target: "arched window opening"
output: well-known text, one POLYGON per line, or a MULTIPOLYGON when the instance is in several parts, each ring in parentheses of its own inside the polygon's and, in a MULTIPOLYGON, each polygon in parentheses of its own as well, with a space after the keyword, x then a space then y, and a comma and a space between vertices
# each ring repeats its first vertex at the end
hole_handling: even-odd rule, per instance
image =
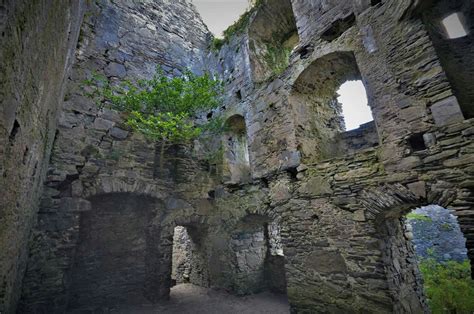
POLYGON ((205 233, 197 228, 188 226, 176 226, 174 229, 172 255, 172 273, 171 271, 172 286, 183 284, 191 284, 203 287, 209 287, 209 276, 207 264, 207 259, 205 245, 205 233))
POLYGON ((226 130, 223 141, 224 153, 224 157, 223 178, 225 183, 234 184, 248 182, 250 179, 250 171, 249 154, 247 140, 247 134, 245 120, 241 115, 235 115, 226 120, 226 130))
POLYGON ((454 313, 469 312, 474 311, 474 282, 471 278, 471 268, 467 254, 466 241, 456 218, 450 210, 436 205, 430 205, 412 210, 405 218, 405 239, 411 240, 419 269, 424 282, 424 292, 433 313, 450 312, 454 313))
POLYGON ((254 18, 249 26, 249 38, 250 60, 253 77, 256 82, 260 82, 265 81, 281 74, 288 66, 291 53, 299 42, 299 38, 297 30, 296 22, 290 0, 274 0, 270 1, 264 0, 260 6, 254 18))
POLYGON ((366 123, 373 121, 372 113, 368 103, 367 95, 364 84, 360 79, 355 81, 347 81, 340 86, 337 92, 338 96, 338 101, 342 106, 342 114, 344 118, 345 128, 346 131, 354 130, 366 123))
POLYGON ((464 24, 463 19, 464 21, 464 15, 460 12, 455 12, 457 13, 453 13, 446 17, 442 20, 442 24, 446 32, 447 37, 450 39, 455 39, 467 36, 468 35, 468 31, 464 24))
POLYGON ((235 257, 234 265, 235 281, 234 285, 236 293, 241 295, 261 292, 267 290, 277 293, 286 294, 286 278, 284 266, 284 257, 280 234, 280 229, 277 223, 271 221, 266 217, 258 215, 249 215, 241 221, 232 235, 230 246, 235 257))
POLYGON ((351 154, 362 149, 370 148, 378 145, 379 141, 375 123, 370 121, 372 117, 367 99, 367 95, 355 57, 352 52, 334 52, 317 59, 303 71, 295 82, 289 99, 296 125, 296 137, 299 142, 298 146, 304 162, 311 162, 336 157, 345 154, 351 154), (350 131, 346 131, 345 119, 348 123, 350 131))

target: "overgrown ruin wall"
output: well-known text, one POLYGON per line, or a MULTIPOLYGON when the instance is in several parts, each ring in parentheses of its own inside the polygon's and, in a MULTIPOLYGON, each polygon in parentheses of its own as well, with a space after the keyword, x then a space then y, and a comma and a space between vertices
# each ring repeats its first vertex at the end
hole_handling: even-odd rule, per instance
MULTIPOLYGON (((121 222, 124 217, 133 217, 134 222, 114 252, 102 249, 117 239, 108 236, 97 243, 97 255, 105 258, 90 270, 93 275, 104 267, 131 270, 127 261, 117 262, 117 255, 133 256, 137 281, 127 280, 120 287, 112 277, 97 283, 102 287, 110 279, 113 285, 96 293, 118 302, 132 303, 143 297, 152 302, 167 299, 172 283, 173 234, 176 226, 183 226, 195 240, 199 263, 187 276, 192 283, 245 294, 268 289, 287 293, 293 312, 410 313, 427 311, 414 253, 401 220, 405 213, 422 204, 436 204, 453 209, 467 240, 469 258, 474 259, 473 225, 474 120, 464 120, 453 85, 416 5, 409 1, 279 1, 275 7, 293 11, 276 12, 267 0, 249 17, 248 27, 236 33, 219 51, 208 51, 209 33, 191 6, 184 1, 164 1, 135 4, 95 2, 83 26, 80 44, 61 114, 49 170, 41 200, 39 218, 30 247, 30 256, 20 304, 21 312, 62 312, 69 308, 97 310, 104 305, 91 297, 84 301, 90 292, 78 270, 88 256, 90 237, 100 230, 110 236, 115 227, 107 224, 106 212, 121 222), (168 74, 178 74, 184 67, 215 72, 226 82, 226 97, 220 107, 202 116, 219 116, 231 122, 237 116, 246 126, 238 128, 247 139, 250 174, 228 182, 221 172, 211 166, 207 155, 228 137, 197 140, 194 147, 175 147, 167 151, 163 169, 155 145, 130 131, 116 112, 97 108, 80 83, 95 70, 113 79, 149 76, 159 63, 168 74), (343 132, 335 91, 346 79, 362 78, 375 122, 353 132, 343 132), (272 32, 292 34, 297 29, 299 40, 282 72, 269 70, 264 47, 272 32), (123 204, 112 211, 110 201, 123 204), (126 289, 128 297, 119 301, 126 289), (283 17, 282 26, 274 22, 283 17), (139 210, 133 204, 145 204, 139 210)), ((175 273, 178 282, 183 281, 187 266, 175 273)))
POLYGON ((6 0, 0 4, 0 97, 1 101, 0 124, 0 312, 7 313, 14 312, 20 294, 21 284, 26 265, 28 241, 32 227, 36 221, 39 197, 48 163, 56 127, 58 110, 63 97, 66 80, 72 62, 85 5, 85 1, 32 1, 6 0))

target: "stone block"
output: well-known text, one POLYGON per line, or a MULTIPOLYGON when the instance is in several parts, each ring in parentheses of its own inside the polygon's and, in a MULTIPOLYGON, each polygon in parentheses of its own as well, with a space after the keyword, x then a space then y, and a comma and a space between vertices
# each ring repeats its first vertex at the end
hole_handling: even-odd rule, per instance
POLYGON ((363 210, 358 210, 353 213, 353 220, 356 221, 361 222, 366 221, 365 215, 365 211, 363 210))
POLYGON ((340 253, 336 252, 324 251, 321 250, 313 252, 307 257, 306 262, 308 267, 320 273, 326 274, 327 273, 343 273, 347 271, 346 263, 344 259, 340 253))
POLYGON ((115 127, 113 127, 110 131, 110 135, 114 138, 119 140, 123 140, 126 139, 129 133, 128 131, 115 127))
POLYGON ((106 76, 110 77, 114 77, 123 78, 126 76, 127 72, 125 66, 121 64, 113 62, 112 62, 105 68, 105 72, 106 76))
POLYGON ((61 201, 60 207, 62 211, 77 212, 87 211, 91 210, 91 206, 90 202, 81 198, 62 198, 61 201))
POLYGON ((416 196, 421 198, 425 198, 426 196, 426 183, 423 181, 419 181, 413 183, 407 184, 408 189, 416 196))
POLYGON ((447 160, 443 162, 443 165, 447 167, 455 167, 467 165, 474 164, 474 155, 465 155, 458 158, 452 159, 447 160))
POLYGON ((97 130, 105 130, 105 131, 110 129, 114 126, 114 122, 100 118, 96 118, 93 124, 93 128, 97 130))
POLYGON ((331 188, 330 184, 327 179, 323 179, 325 178, 319 176, 315 176, 310 179, 305 183, 303 183, 301 187, 298 191, 299 193, 304 194, 308 194, 313 196, 328 195, 332 194, 333 192, 331 188))
POLYGON ((464 119, 463 115, 456 97, 452 96, 437 102, 430 107, 436 126, 442 126, 463 121, 464 119))

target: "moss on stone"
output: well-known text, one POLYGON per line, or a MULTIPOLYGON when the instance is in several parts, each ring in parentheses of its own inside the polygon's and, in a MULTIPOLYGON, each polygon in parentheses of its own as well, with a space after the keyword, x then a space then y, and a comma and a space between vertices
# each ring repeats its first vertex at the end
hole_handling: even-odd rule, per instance
POLYGON ((430 222, 433 220, 431 218, 425 215, 421 214, 413 213, 414 212, 407 214, 406 218, 410 220, 414 220, 430 222))

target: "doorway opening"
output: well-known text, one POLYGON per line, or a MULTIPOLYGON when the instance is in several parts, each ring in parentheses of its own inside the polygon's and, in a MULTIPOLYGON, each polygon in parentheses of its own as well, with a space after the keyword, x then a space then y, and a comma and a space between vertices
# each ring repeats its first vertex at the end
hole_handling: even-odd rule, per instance
POLYGON ((429 306, 433 313, 469 313, 474 311, 474 282, 471 278, 471 267, 467 254, 466 241, 456 217, 447 209, 437 205, 430 205, 414 209, 405 216, 405 238, 410 241, 413 246, 417 264, 423 281, 423 290, 429 306))
POLYGON ((205 232, 196 227, 190 226, 175 226, 173 236, 172 259, 171 286, 188 283, 202 287, 209 287, 209 276, 207 264, 207 258, 205 246, 205 232))
POLYGON ((241 295, 257 293, 267 290, 275 293, 286 294, 286 278, 284 264, 284 254, 281 242, 280 229, 277 223, 270 221, 267 217, 258 215, 249 215, 241 221, 232 235, 230 246, 234 254, 234 289, 236 293, 241 295))

